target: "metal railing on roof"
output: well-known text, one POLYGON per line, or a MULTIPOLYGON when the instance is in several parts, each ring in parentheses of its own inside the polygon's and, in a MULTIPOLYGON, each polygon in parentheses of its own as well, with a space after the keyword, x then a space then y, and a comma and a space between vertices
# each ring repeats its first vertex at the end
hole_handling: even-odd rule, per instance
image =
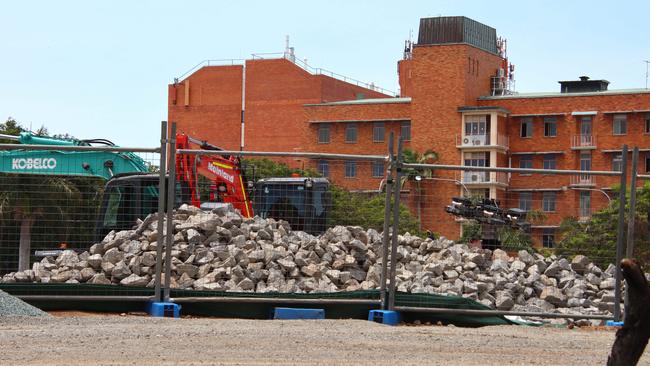
MULTIPOLYGON (((375 91, 394 97, 398 95, 396 92, 377 86, 373 83, 368 83, 333 72, 326 69, 313 67, 309 65, 304 61, 297 58, 293 55, 285 52, 277 52, 275 53, 257 53, 251 54, 253 60, 260 59, 285 59, 293 63, 313 75, 323 75, 367 89, 375 91)), ((181 81, 187 76, 199 69, 205 66, 241 65, 243 65, 246 59, 217 59, 215 60, 203 60, 178 77, 174 78, 174 83, 181 81)))
POLYGON ((214 59, 212 60, 208 59, 200 62, 178 77, 174 78, 174 83, 181 81, 187 76, 199 69, 205 66, 222 66, 243 65, 246 59, 214 59))

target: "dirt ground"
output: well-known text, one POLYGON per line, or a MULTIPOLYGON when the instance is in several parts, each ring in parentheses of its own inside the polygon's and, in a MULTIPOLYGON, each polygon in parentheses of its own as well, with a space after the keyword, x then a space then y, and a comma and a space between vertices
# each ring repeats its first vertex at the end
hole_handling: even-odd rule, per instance
MULTIPOLYGON (((440 326, 402 326, 392 327, 359 320, 342 320, 290 321, 194 318, 175 319, 140 316, 96 315, 75 312, 54 314, 53 318, 0 318, 0 365, 75 365, 79 364, 106 365, 260 365, 271 364, 294 365, 572 365, 604 365, 616 332, 612 329, 574 329, 546 327, 502 326, 485 327, 476 329, 440 326)), ((639 364, 650 365, 650 355, 646 353, 639 364)))

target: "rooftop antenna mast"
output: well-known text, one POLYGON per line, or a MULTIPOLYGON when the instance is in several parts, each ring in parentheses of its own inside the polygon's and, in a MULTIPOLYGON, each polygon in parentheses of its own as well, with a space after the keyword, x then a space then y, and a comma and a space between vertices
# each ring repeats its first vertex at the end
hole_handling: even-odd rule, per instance
POLYGON ((645 61, 646 67, 645 84, 645 89, 648 89, 648 73, 649 67, 648 67, 650 64, 650 60, 643 60, 644 63, 645 61))

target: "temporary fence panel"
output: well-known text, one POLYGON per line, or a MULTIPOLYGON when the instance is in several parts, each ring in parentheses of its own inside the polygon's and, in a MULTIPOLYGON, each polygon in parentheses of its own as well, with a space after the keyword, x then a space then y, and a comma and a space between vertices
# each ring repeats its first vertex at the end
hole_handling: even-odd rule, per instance
MULTIPOLYGON (((67 249, 82 251, 101 241, 110 231, 129 229, 158 209, 158 177, 156 173, 160 161, 158 149, 149 149, 63 145, 59 146, 5 144, 0 147, 0 239, 0 274, 19 270, 32 269, 32 264, 44 260, 44 267, 59 251, 67 249), (125 174, 137 173, 137 178, 125 174)), ((87 263, 86 258, 70 258, 70 269, 81 271, 77 262, 87 263)), ((78 278, 66 278, 67 273, 49 280, 64 282, 78 278)), ((60 139, 50 138, 56 143, 60 139)))

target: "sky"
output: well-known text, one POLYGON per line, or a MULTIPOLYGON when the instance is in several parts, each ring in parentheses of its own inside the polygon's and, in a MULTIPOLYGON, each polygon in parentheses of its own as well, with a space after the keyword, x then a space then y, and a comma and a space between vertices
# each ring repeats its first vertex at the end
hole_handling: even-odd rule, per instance
POLYGON ((247 59, 254 53, 283 52, 287 34, 298 57, 314 67, 319 67, 391 90, 398 91, 397 61, 401 59, 405 41, 411 33, 415 41, 421 17, 464 15, 495 28, 498 35, 507 39, 509 60, 515 64, 516 90, 520 92, 559 91, 558 80, 572 80, 581 75, 610 80, 610 89, 645 88, 646 65, 642 60, 650 60, 650 1, 522 1, 352 1, 144 1, 57 1, 3 0, 0 6, 0 123, 11 117, 33 131, 44 124, 52 134, 68 134, 81 138, 106 138, 122 146, 152 147, 159 144, 160 120, 167 120, 167 85, 201 61, 208 59, 247 59))

